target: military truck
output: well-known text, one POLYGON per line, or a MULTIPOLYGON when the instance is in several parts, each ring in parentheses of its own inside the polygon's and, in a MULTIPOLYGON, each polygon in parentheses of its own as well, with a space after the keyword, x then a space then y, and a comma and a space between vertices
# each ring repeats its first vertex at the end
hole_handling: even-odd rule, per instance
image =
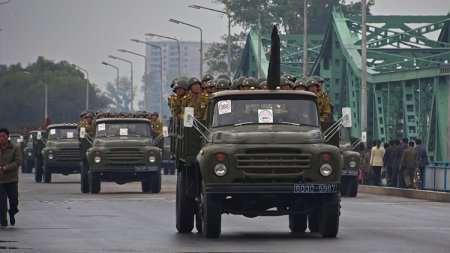
POLYGON ((176 227, 179 233, 188 233, 192 231, 195 219, 197 230, 209 238, 219 237, 221 232, 221 214, 243 215, 247 217, 288 215, 289 219, 289 227, 292 232, 305 232, 308 226, 310 232, 319 233, 324 237, 334 237, 338 234, 340 211, 340 196, 339 189, 343 161, 338 147, 324 143, 325 137, 321 129, 317 108, 317 97, 312 93, 303 91, 255 90, 253 91, 223 91, 212 94, 209 98, 207 120, 202 122, 194 119, 193 108, 185 108, 184 122, 173 121, 172 131, 173 145, 172 152, 175 158, 177 173, 176 206, 176 227))
POLYGON ((40 183, 38 182, 42 182, 43 170, 43 164, 44 160, 43 156, 42 151, 45 146, 45 144, 47 137, 47 132, 45 131, 37 131, 36 133, 36 137, 33 136, 32 147, 33 145, 32 149, 34 153, 35 160, 34 164, 35 172, 35 182, 40 183))
POLYGON ((159 193, 161 189, 161 178, 160 165, 162 153, 161 149, 155 147, 151 134, 151 125, 149 119, 137 118, 106 118, 104 119, 97 119, 94 136, 88 136, 83 128, 80 131, 80 137, 86 139, 90 139, 91 147, 87 149, 81 173, 81 187, 82 192, 99 193, 101 189, 101 181, 106 181, 115 182, 119 184, 136 181, 141 181, 142 192, 146 192, 159 193))
POLYGON ((50 183, 51 181, 52 173, 57 173, 65 175, 80 173, 80 153, 78 139, 77 124, 69 124, 55 124, 49 125, 47 129, 48 137, 45 143, 45 146, 42 151, 43 157, 43 178, 45 183, 50 183))
POLYGON ((22 173, 32 173, 33 169, 35 166, 35 155, 33 149, 33 143, 37 140, 36 136, 38 131, 34 130, 29 132, 27 139, 26 147, 24 149, 22 173))
POLYGON ((341 179, 341 186, 340 191, 342 196, 356 197, 358 192, 358 171, 361 161, 360 153, 352 150, 352 144, 350 136, 350 129, 345 127, 340 129, 340 137, 339 146, 341 150, 343 158, 343 167, 341 179))

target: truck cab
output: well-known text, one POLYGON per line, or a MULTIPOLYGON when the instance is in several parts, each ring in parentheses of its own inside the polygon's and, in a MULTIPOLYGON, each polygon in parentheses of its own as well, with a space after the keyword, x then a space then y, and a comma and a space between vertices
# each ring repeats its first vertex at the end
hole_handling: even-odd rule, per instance
POLYGON ((207 121, 194 120, 189 108, 185 109, 184 121, 173 127, 175 142, 174 154, 176 161, 177 172, 176 227, 181 234, 193 230, 195 216, 197 230, 207 237, 219 237, 221 232, 221 214, 243 215, 248 217, 285 215, 289 217, 289 227, 292 232, 305 232, 308 224, 311 232, 318 232, 324 237, 335 237, 338 232, 340 209, 340 200, 339 189, 343 161, 338 147, 324 143, 325 137, 321 129, 317 108, 317 98, 313 93, 301 91, 253 90, 249 91, 224 91, 215 93, 209 97, 207 121))
POLYGON ((341 128, 339 133, 340 137, 339 146, 341 150, 343 158, 343 167, 341 179, 341 186, 340 190, 342 196, 356 197, 358 192, 358 170, 361 164, 361 160, 360 153, 353 150, 350 133, 350 128, 341 128))

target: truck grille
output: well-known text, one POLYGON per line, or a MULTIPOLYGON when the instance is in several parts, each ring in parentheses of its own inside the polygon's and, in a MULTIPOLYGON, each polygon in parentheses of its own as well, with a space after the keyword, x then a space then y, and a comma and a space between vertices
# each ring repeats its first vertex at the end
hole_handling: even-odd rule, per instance
POLYGON ((272 177, 279 178, 289 178, 295 176, 302 176, 302 169, 308 169, 310 166, 310 154, 306 154, 297 149, 284 149, 280 150, 262 149, 252 149, 244 151, 246 153, 236 154, 236 168, 244 171, 244 175, 252 177, 263 178, 268 178, 272 177))
POLYGON ((144 156, 144 152, 134 148, 122 148, 118 149, 112 149, 108 152, 106 154, 106 158, 109 164, 127 165, 140 164, 143 160, 144 156))
POLYGON ((65 162, 79 162, 80 160, 80 152, 79 148, 63 148, 58 152, 57 159, 58 161, 65 162))

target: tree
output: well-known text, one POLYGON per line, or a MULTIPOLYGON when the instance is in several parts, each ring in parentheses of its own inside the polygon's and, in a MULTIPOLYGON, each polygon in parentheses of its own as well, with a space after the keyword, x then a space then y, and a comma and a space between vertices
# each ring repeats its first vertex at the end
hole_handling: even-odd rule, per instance
MULTIPOLYGON (((223 35, 222 38, 223 42, 212 43, 209 49, 205 54, 205 60, 209 68, 209 72, 214 75, 227 73, 228 61, 227 59, 228 55, 228 50, 227 35, 223 35)), ((246 34, 242 32, 241 34, 235 34, 231 36, 232 41, 231 60, 231 69, 234 73, 239 66, 238 66, 243 49, 246 37, 246 34)))
POLYGON ((117 90, 117 84, 115 81, 114 83, 110 82, 107 83, 106 92, 107 97, 111 98, 112 102, 109 107, 110 110, 121 112, 129 112, 131 107, 131 82, 130 78, 122 77, 119 82, 119 87, 117 90))

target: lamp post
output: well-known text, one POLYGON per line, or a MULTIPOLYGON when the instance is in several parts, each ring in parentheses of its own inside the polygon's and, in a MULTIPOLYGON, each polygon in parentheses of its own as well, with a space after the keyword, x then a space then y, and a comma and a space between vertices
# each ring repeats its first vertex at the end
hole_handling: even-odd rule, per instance
POLYGON ((130 78, 131 88, 130 93, 131 91, 131 100, 130 105, 131 103, 130 109, 132 113, 134 110, 133 104, 134 100, 134 96, 133 81, 133 63, 131 61, 118 57, 111 55, 107 56, 112 59, 124 61, 129 63, 131 67, 131 73, 130 78))
POLYGON ((169 21, 174 23, 177 24, 181 24, 192 27, 199 29, 200 33, 200 78, 202 78, 203 74, 203 54, 202 37, 202 29, 200 27, 190 24, 180 21, 170 18, 169 21))
POLYGON ((77 64, 72 64, 72 66, 86 73, 86 111, 88 111, 89 107, 89 75, 88 71, 76 65, 77 64))
POLYGON ((197 5, 191 5, 188 7, 196 9, 203 9, 211 11, 216 12, 227 15, 228 19, 228 36, 227 40, 228 46, 228 73, 230 78, 232 78, 231 75, 232 75, 231 70, 231 43, 232 45, 231 38, 231 16, 229 12, 227 12, 219 10, 206 7, 197 5))
POLYGON ((178 54, 178 77, 182 76, 181 75, 181 63, 180 44, 178 39, 177 38, 165 36, 151 33, 148 33, 144 35, 150 36, 154 36, 163 38, 167 39, 174 40, 177 42, 178 54))
POLYGON ((142 43, 148 45, 152 47, 158 48, 160 51, 160 79, 161 83, 160 88, 160 97, 159 114, 162 118, 162 109, 163 85, 163 76, 162 71, 163 73, 163 67, 162 54, 163 52, 161 47, 144 41, 137 39, 131 39, 131 41, 138 43, 142 43))
POLYGON ((116 69, 117 75, 116 89, 117 95, 116 104, 117 102, 117 109, 119 112, 119 69, 118 67, 104 61, 101 63, 104 65, 106 65, 116 69))
POLYGON ((130 51, 122 49, 121 49, 116 50, 123 53, 127 53, 142 57, 143 57, 145 62, 144 71, 144 78, 145 76, 144 83, 144 110, 147 110, 147 78, 147 58, 145 55, 130 51))
POLYGON ((307 21, 308 23, 307 14, 308 0, 304 0, 304 11, 303 15, 304 20, 303 35, 303 77, 306 77, 307 75, 307 71, 308 65, 307 60, 308 62, 308 55, 307 57, 308 52, 307 47, 308 47, 307 40, 307 28, 308 26, 307 21))

